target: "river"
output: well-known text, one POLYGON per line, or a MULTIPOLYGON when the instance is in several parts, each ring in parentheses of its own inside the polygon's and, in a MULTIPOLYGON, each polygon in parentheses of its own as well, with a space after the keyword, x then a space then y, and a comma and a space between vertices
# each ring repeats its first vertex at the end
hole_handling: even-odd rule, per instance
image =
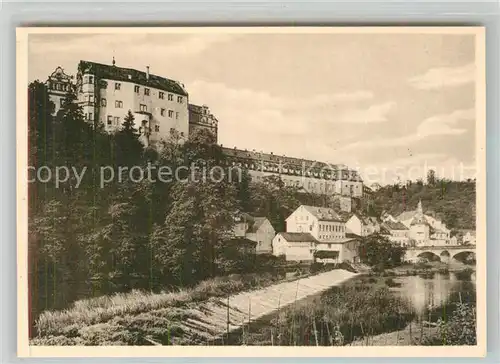
POLYGON ((281 312, 282 317, 277 321, 276 313, 250 325, 236 334, 236 340, 231 340, 233 344, 254 345, 330 345, 331 331, 337 324, 344 338, 344 344, 349 344, 363 336, 368 331, 370 337, 402 330, 411 322, 435 321, 439 318, 446 318, 453 310, 457 302, 474 302, 476 298, 475 274, 470 272, 427 272, 421 275, 390 276, 378 276, 360 275, 355 277, 338 287, 334 287, 323 293, 309 297, 295 305, 290 306, 288 312, 281 312), (389 290, 388 294, 375 294, 381 290, 389 290), (397 298, 406 303, 400 304, 397 298), (316 321, 313 326, 314 316, 316 321))
POLYGON ((416 315, 425 318, 431 313, 433 319, 451 304, 459 302, 475 302, 476 296, 476 285, 474 272, 470 277, 461 277, 459 273, 449 272, 451 273, 434 273, 432 277, 426 276, 406 276, 393 278, 395 282, 402 286, 391 288, 394 293, 410 301, 416 315))

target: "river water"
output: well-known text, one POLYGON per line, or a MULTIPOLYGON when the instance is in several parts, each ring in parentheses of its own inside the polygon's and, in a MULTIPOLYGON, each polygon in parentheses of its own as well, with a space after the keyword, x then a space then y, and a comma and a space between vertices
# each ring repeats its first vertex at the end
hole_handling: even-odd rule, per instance
POLYGON ((440 273, 436 273, 424 276, 406 276, 394 278, 394 281, 401 285, 390 289, 395 293, 408 300, 413 308, 416 315, 422 317, 427 317, 430 311, 433 317, 441 314, 445 314, 447 307, 458 302, 468 303, 476 301, 476 289, 475 274, 470 275, 451 272, 446 274, 440 273))

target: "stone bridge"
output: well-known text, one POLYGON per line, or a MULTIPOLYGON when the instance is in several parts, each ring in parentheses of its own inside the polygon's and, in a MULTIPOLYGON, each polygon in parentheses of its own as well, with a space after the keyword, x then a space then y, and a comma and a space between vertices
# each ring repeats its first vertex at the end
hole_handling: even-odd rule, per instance
POLYGON ((440 258, 441 261, 447 263, 452 260, 456 260, 457 256, 463 253, 471 253, 475 255, 475 245, 462 245, 456 246, 448 245, 446 246, 423 246, 407 248, 405 256, 405 260, 408 261, 415 262, 427 255, 432 254, 440 258))

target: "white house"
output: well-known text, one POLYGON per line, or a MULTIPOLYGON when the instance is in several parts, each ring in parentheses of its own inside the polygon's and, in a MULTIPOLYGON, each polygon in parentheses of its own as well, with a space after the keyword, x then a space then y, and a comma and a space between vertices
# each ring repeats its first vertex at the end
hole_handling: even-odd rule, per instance
POLYGON ((245 213, 237 215, 234 230, 235 237, 242 237, 256 242, 256 254, 272 254, 273 250, 272 243, 274 236, 276 235, 275 230, 269 220, 264 217, 254 217, 245 213))
POLYGON ((409 236, 411 240, 414 240, 417 246, 440 246, 448 244, 451 244, 450 231, 442 221, 428 214, 424 214, 421 201, 419 201, 417 209, 412 211, 406 211, 399 215, 396 220, 402 222, 410 231, 409 236))
POLYGON ((347 233, 348 232, 355 234, 359 236, 367 236, 375 233, 380 231, 380 225, 377 220, 377 219, 373 217, 363 216, 360 214, 352 214, 346 222, 347 233))
POLYGON ((407 226, 400 222, 395 222, 389 219, 382 223, 380 231, 382 235, 386 236, 391 242, 399 244, 401 246, 408 246, 410 241, 410 232, 407 226))
POLYGON ((286 233, 279 233, 273 242, 273 251, 275 255, 285 255, 288 260, 314 260, 315 256, 323 256, 328 259, 332 259, 337 262, 348 261, 356 261, 358 258, 358 252, 359 240, 354 237, 346 237, 346 230, 345 221, 338 212, 331 208, 304 205, 300 205, 286 220, 286 233))
POLYGON ((476 232, 473 230, 467 230, 463 236, 462 238, 462 242, 465 244, 470 245, 476 245, 476 232))
POLYGON ((305 261, 310 262, 314 261, 314 253, 316 250, 316 246, 317 240, 309 233, 280 232, 274 238, 272 243, 273 249, 273 254, 277 256, 285 256, 287 261, 305 261))

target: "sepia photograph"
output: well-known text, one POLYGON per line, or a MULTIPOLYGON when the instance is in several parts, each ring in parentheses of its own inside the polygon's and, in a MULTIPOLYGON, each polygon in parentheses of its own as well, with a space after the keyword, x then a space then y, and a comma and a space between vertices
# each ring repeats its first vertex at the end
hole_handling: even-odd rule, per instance
POLYGON ((423 356, 485 355, 486 338, 486 192, 484 28, 480 27, 390 27, 121 28, 17 28, 18 147, 18 346, 25 355, 57 356, 58 350, 68 356, 193 355, 186 347, 205 355, 288 356, 423 356))

